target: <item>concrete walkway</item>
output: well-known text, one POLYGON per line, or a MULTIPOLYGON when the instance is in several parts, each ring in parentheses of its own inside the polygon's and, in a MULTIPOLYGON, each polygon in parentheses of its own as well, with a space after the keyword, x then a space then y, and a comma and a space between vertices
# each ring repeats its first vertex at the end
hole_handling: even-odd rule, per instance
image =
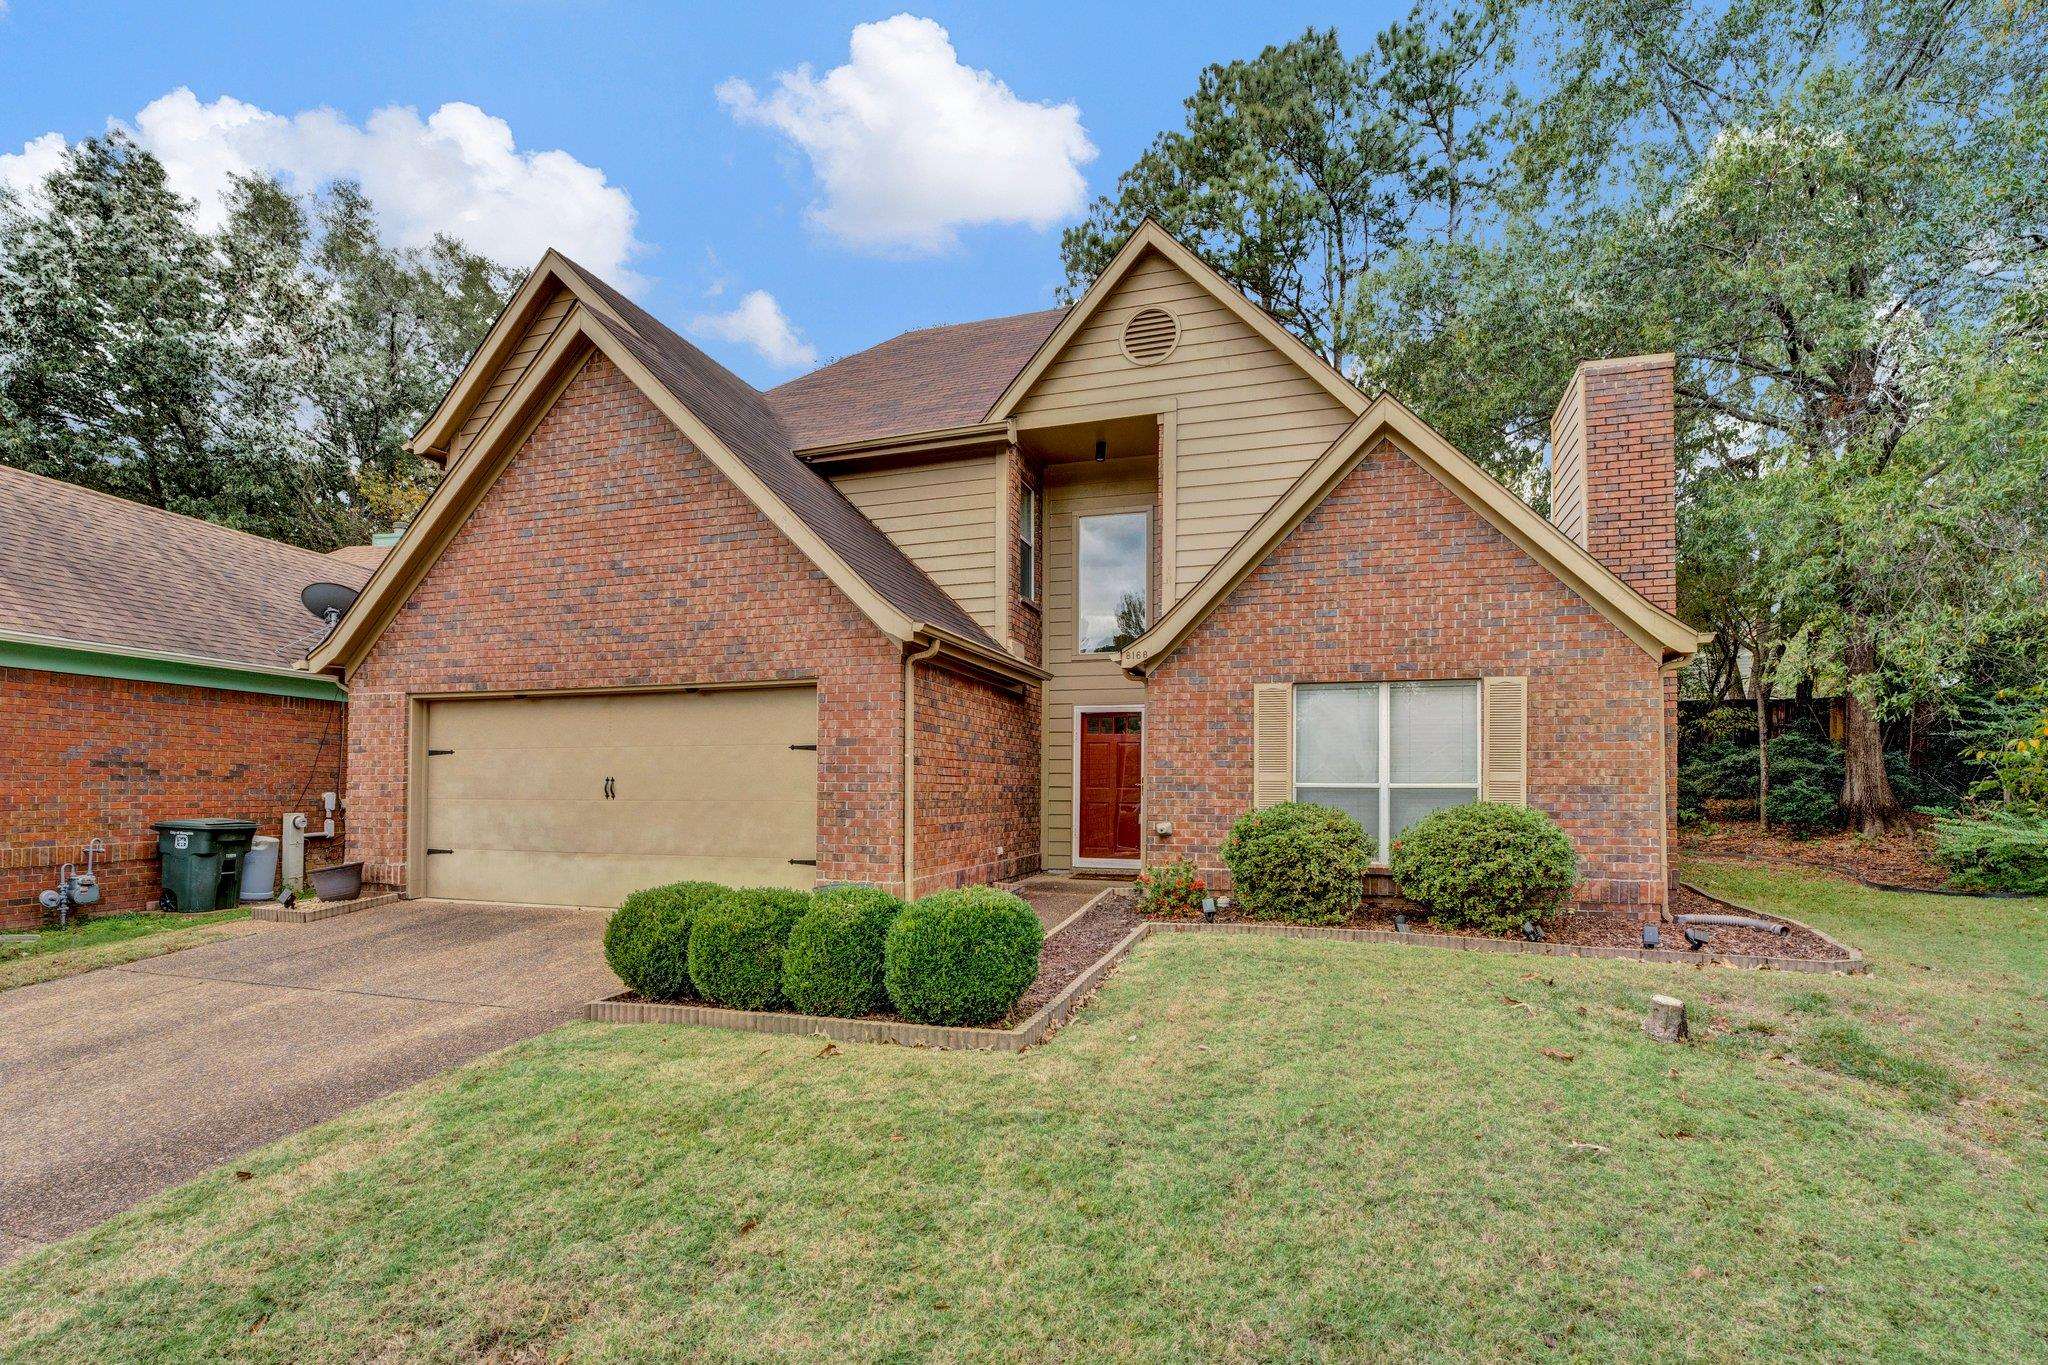
POLYGON ((272 926, 228 941, 0 993, 0 1265, 91 1226, 147 1197, 256 1147, 571 1019, 584 1003, 620 989, 601 959, 602 912, 413 901, 301 926, 272 926))

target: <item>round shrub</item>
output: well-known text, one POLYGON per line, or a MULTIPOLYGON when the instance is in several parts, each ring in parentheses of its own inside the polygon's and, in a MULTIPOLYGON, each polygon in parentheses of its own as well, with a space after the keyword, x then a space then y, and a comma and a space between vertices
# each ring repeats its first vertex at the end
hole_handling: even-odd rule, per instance
POLYGON ((813 897, 808 893, 776 888, 753 888, 731 891, 699 910, 691 930, 688 957, 689 976, 698 993, 708 1001, 736 1009, 759 1010, 779 1008, 785 1003, 782 990, 784 947, 796 922, 811 909, 813 897))
POLYGON ((953 1026, 988 1024, 1000 1018, 1035 979, 1044 933, 1037 916, 1021 898, 986 887, 934 893, 912 903, 899 914, 885 936, 884 984, 889 999, 906 1019, 922 1023, 953 1026))
POLYGON ((883 981, 885 938, 903 904, 897 897, 873 887, 841 887, 816 893, 813 906, 793 926, 783 953, 783 990, 792 1007, 805 1013, 853 1017, 875 1012, 888 1003, 883 981))
POLYGON ((1311 924, 1341 923, 1360 902, 1364 877, 1375 855, 1373 841, 1356 819, 1337 808, 1291 801, 1248 812, 1232 825, 1220 853, 1231 873, 1235 894, 1247 913, 1256 918, 1311 924))
POLYGON ((1532 808, 1480 802, 1439 809, 1405 831, 1392 847, 1391 871, 1400 894, 1426 909, 1434 920, 1449 928, 1469 927, 1496 934, 1513 934, 1526 921, 1538 921, 1566 907, 1578 876, 1572 841, 1548 814, 1532 808))
POLYGON ((686 1000, 694 995, 687 958, 693 918, 701 908, 727 893, 728 888, 707 882, 681 882, 637 891, 628 895, 607 922, 603 944, 607 963, 623 983, 645 999, 661 1001, 686 1000))

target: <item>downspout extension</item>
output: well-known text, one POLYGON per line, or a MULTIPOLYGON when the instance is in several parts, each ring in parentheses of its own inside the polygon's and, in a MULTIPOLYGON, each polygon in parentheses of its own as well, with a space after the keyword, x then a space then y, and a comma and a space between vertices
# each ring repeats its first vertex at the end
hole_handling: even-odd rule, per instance
POLYGON ((903 740, 903 821, 902 844, 903 900, 908 901, 914 898, 915 846, 915 751, 916 729, 915 668, 917 664, 931 658, 941 650, 942 642, 934 638, 921 652, 906 655, 904 663, 903 740))

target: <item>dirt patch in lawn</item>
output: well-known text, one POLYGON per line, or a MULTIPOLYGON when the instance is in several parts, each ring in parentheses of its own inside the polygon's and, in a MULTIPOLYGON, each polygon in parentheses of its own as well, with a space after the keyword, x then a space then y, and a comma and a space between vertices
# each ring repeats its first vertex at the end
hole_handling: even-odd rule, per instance
POLYGON ((1810 868, 1885 886, 1927 891, 1947 890, 1949 872, 1935 858, 1931 819, 1915 815, 1910 827, 1879 840, 1849 831, 1798 838, 1776 830, 1762 831, 1754 821, 1715 821, 1703 827, 1680 830, 1680 855, 1742 859, 1771 865, 1810 868))
MULTIPOLYGON (((1760 929, 1723 926, 1698 926, 1708 941, 1699 952, 1818 961, 1849 961, 1852 955, 1836 943, 1805 927, 1772 915, 1730 907, 1682 885, 1671 909, 1674 914, 1739 915, 1787 925, 1783 935, 1760 929)), ((1627 910, 1575 909, 1542 924, 1543 942, 1584 946, 1641 949, 1643 923, 1636 912, 1627 910)), ((1492 935, 1472 928, 1454 928, 1436 924, 1420 909, 1397 899, 1369 901, 1333 927, 1436 934, 1460 938, 1524 940, 1519 936, 1492 935)), ((1684 951, 1689 947, 1678 924, 1660 923, 1660 948, 1684 951)), ((1217 911, 1217 923, 1268 923, 1234 910, 1217 911)), ((1108 909, 1119 896, 1130 898, 1117 908, 1132 914, 1137 909, 1135 893, 1123 892, 1097 906, 1096 914, 1108 909)), ((1197 920, 1199 913, 1182 916, 1151 915, 1146 918, 1197 920)))

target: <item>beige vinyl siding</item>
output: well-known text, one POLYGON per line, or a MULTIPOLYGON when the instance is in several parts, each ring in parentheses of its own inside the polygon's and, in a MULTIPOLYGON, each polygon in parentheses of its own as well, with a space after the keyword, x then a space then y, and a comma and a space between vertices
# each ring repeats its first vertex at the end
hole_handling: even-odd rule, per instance
POLYGON ((993 636, 1001 629, 998 618, 996 521, 998 465, 996 457, 932 461, 873 472, 854 472, 835 477, 834 482, 848 499, 993 636))
POLYGON ((1041 800, 1042 861, 1047 868, 1064 869, 1072 866, 1074 805, 1073 726, 1075 706, 1143 703, 1144 683, 1124 676, 1111 655, 1080 655, 1077 648, 1076 595, 1076 520, 1083 514, 1151 511, 1156 497, 1150 459, 1048 465, 1044 476, 1044 615, 1043 664, 1051 675, 1045 684, 1041 800))
POLYGON ((1552 437, 1550 496, 1552 521, 1567 537, 1582 547, 1586 545, 1583 429, 1579 411, 1583 400, 1583 375, 1575 375, 1552 419, 1551 429, 1552 437))
POLYGON ((451 465, 465 454, 541 350, 547 345, 574 302, 572 295, 563 289, 540 310, 457 433, 450 447, 451 465))
POLYGON ((1145 256, 1020 402, 1017 416, 1037 424, 1070 409, 1171 399, 1175 426, 1174 567, 1169 602, 1189 590, 1348 426, 1352 416, 1316 382, 1183 272, 1157 254, 1145 256), (1170 357, 1159 364, 1135 365, 1123 354, 1120 335, 1131 316, 1147 306, 1166 308, 1181 322, 1180 342, 1170 357))

